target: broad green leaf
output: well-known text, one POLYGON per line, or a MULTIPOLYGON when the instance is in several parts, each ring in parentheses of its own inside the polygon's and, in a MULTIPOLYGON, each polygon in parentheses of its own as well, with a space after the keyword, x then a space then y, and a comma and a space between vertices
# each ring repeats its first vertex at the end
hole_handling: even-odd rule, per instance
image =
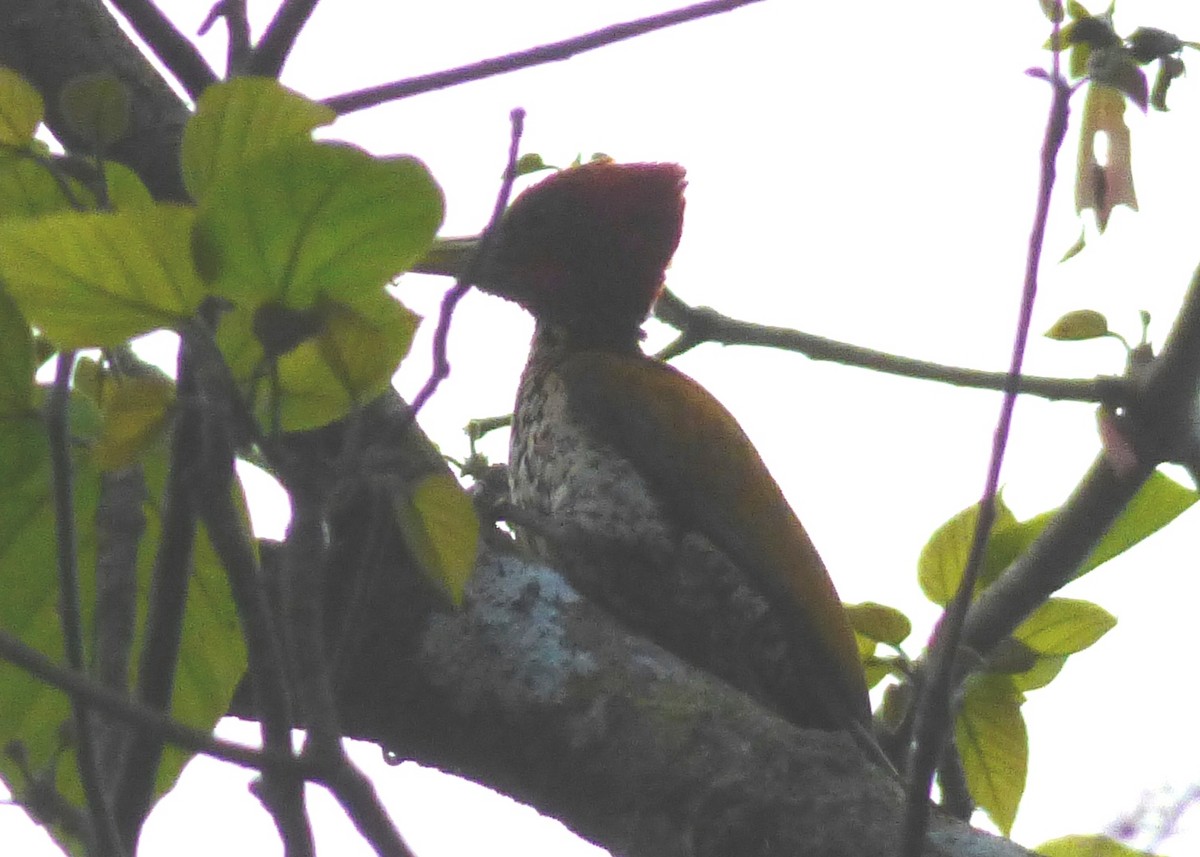
MULTIPOLYGON (((48 448, 40 417, 0 421, 0 591, 0 626, 50 657, 62 661, 63 653, 57 607, 57 576, 55 570, 55 537, 48 448)), ((181 661, 176 680, 172 716, 202 730, 210 730, 226 709, 246 664, 236 615, 223 570, 202 528, 197 540, 183 630, 181 661)), ((20 741, 35 771, 43 769, 61 749, 60 726, 71 717, 67 697, 8 664, 0 663, 0 745, 20 741)), ((84 441, 76 448, 74 516, 77 530, 82 603, 86 630, 91 627, 97 538, 95 523, 100 477, 85 450, 96 416, 86 417, 92 405, 82 396, 73 397, 73 435, 84 441)), ((142 632, 154 556, 161 533, 160 508, 167 458, 165 441, 142 459, 149 493, 142 508, 148 522, 138 555, 139 598, 136 649, 142 632)), ((73 750, 67 748, 58 761, 56 783, 61 793, 76 806, 84 805, 73 750)), ((181 751, 168 747, 158 776, 157 795, 166 792, 189 757, 181 751)), ((25 783, 13 761, 0 753, 0 775, 11 790, 20 791, 25 783)), ((57 827, 51 831, 62 844, 72 844, 57 827)))
POLYGON ((1071 835, 1055 839, 1039 845, 1035 851, 1043 857, 1156 857, 1155 853, 1136 849, 1103 835, 1097 834, 1071 835))
POLYGON ((1010 832, 1025 785, 1028 759, 1028 740, 1024 720, 1020 709, 1024 698, 1007 677, 998 675, 978 675, 969 679, 962 708, 956 720, 956 741, 971 795, 1005 836, 1010 832))
POLYGON ((111 213, 63 213, 30 220, 11 220, 0 224, 0 278, 28 320, 63 348, 110 346, 155 329, 175 326, 190 317, 205 295, 192 266, 189 245, 194 213, 191 209, 165 204, 150 208, 111 213))
POLYGON ((1076 178, 1076 211, 1081 214, 1085 209, 1094 209, 1099 229, 1103 232, 1113 209, 1118 205, 1125 205, 1136 212, 1137 202, 1133 184, 1130 134, 1124 118, 1125 100, 1121 92, 1109 86, 1090 84, 1084 102, 1076 178), (1103 166, 1098 162, 1095 149, 1097 135, 1103 133, 1107 141, 1107 158, 1103 166))
POLYGON ((872 640, 898 647, 909 635, 912 630, 911 622, 905 614, 897 609, 873 602, 866 602, 858 604, 847 604, 845 608, 852 627, 858 633, 872 640))
POLYGON ((1016 629, 1014 636, 1038 653, 1048 655, 1070 655, 1088 648, 1116 625, 1116 618, 1100 606, 1088 601, 1064 598, 1050 598, 1016 629))
POLYGON ((27 412, 31 404, 35 370, 32 337, 28 324, 10 297, 0 290, 0 418, 27 412))
MULTIPOLYGON (((952 599, 961 579, 968 559, 978 517, 978 505, 974 505, 960 512, 936 530, 924 547, 918 561, 918 579, 923 592, 934 603, 944 607, 952 599)), ((1000 496, 996 498, 996 515, 993 527, 993 539, 1017 523, 1015 517, 1000 496)), ((992 553, 989 549, 988 564, 992 564, 992 553)))
POLYGON ((222 320, 216 339, 237 380, 250 390, 263 425, 289 431, 310 430, 345 416, 355 404, 369 401, 384 391, 409 348, 419 319, 382 289, 351 307, 327 301, 314 308, 314 325, 311 334, 274 361, 273 369, 261 342, 262 325, 256 326, 256 314, 237 308, 222 320))
POLYGON ((155 203, 151 193, 135 172, 122 164, 107 160, 103 163, 109 203, 114 210, 149 209, 154 207, 155 203))
POLYGON ((41 96, 34 88, 12 69, 0 67, 0 145, 20 148, 29 145, 33 140, 35 131, 43 116, 44 106, 41 96))
POLYGON ((64 119, 74 132, 95 147, 93 154, 101 153, 123 138, 128 130, 130 119, 130 95, 125 85, 111 72, 104 71, 81 75, 68 81, 63 87, 59 95, 59 103, 64 119))
POLYGON ((216 292, 243 306, 272 301, 291 309, 309 309, 321 298, 351 304, 360 296, 376 292, 426 253, 443 216, 442 193, 422 163, 409 157, 377 158, 351 146, 304 143, 275 147, 256 160, 220 175, 201 206, 195 241, 197 266, 216 292))
POLYGON ((1061 671, 1067 660, 1067 656, 1044 655, 1037 657, 1032 667, 1022 672, 1010 676, 1015 687, 1020 691, 1025 692, 1043 687, 1050 683, 1061 671))
POLYGON ((1157 470, 1149 478, 1098 544, 1080 570, 1079 577, 1127 550, 1142 540, 1163 528, 1195 503, 1198 497, 1197 492, 1183 486, 1157 470))
POLYGON ((239 77, 209 86, 199 99, 196 113, 185 128, 181 146, 181 163, 185 185, 194 200, 202 200, 212 185, 244 163, 255 159, 276 146, 310 139, 313 129, 334 122, 336 115, 330 108, 307 99, 270 78, 256 77, 239 77))
POLYGON ((46 166, 27 154, 6 150, 0 150, 0 220, 16 216, 33 216, 73 210, 72 200, 83 207, 92 207, 93 199, 82 183, 74 179, 67 179, 65 183, 71 198, 46 166))
POLYGON ((863 659, 864 678, 868 689, 872 689, 883 680, 889 676, 894 675, 903 676, 895 658, 881 658, 873 655, 863 659))
POLYGON ((104 389, 102 409, 103 429, 94 451, 97 466, 102 470, 114 470, 131 464, 154 443, 161 438, 167 427, 170 411, 174 401, 174 385, 166 376, 148 375, 143 377, 123 378, 110 378, 104 389))
POLYGON ((1109 335, 1109 330, 1105 316, 1096 310, 1082 309, 1066 313, 1057 320, 1044 335, 1049 339, 1061 341, 1079 341, 1093 339, 1109 335))
POLYGON ((418 562, 423 572, 446 592, 455 605, 461 605, 466 584, 475 566, 478 544, 479 524, 470 498, 450 473, 436 473, 420 481, 407 497, 394 497, 393 506, 406 545, 418 562))

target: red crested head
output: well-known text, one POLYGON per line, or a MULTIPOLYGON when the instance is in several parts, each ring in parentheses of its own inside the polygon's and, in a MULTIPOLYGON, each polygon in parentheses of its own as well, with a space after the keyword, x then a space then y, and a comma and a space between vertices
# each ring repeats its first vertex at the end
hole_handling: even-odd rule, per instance
POLYGON ((636 332, 649 313, 663 283, 665 271, 682 234, 684 169, 675 164, 595 162, 561 171, 520 194, 502 219, 485 289, 519 303, 541 321, 555 324, 583 340, 636 341, 636 332))

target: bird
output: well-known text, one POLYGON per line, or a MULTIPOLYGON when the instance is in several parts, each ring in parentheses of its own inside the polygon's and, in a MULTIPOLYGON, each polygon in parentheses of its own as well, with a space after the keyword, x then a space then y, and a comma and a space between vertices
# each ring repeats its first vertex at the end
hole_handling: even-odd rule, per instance
POLYGON ((532 314, 536 327, 514 406, 508 467, 512 520, 520 543, 537 558, 563 572, 575 587, 631 629, 733 686, 802 728, 848 731, 871 743, 871 711, 854 633, 822 558, 752 443, 731 413, 695 380, 641 350, 642 327, 660 293, 683 228, 685 169, 672 163, 623 163, 601 160, 563 169, 518 195, 495 228, 479 280, 481 290, 514 301, 532 314))

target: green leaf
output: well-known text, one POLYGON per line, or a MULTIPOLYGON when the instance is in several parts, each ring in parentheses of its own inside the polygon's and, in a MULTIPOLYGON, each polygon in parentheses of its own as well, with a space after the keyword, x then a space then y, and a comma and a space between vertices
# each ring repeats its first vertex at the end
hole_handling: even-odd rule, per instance
POLYGON ((409 157, 377 158, 350 146, 303 143, 276 147, 257 160, 221 175, 201 206, 195 243, 198 266, 215 291, 242 305, 274 301, 293 310, 309 308, 322 298, 347 303, 378 290, 427 252, 443 216, 442 193, 422 163, 409 157))
MULTIPOLYGON (((1076 575, 1086 574, 1164 527, 1193 505, 1200 495, 1156 470, 1149 478, 1101 540, 1076 575)), ((988 548, 987 575, 989 580, 1029 547, 1059 512, 1055 508, 1021 522, 1011 521, 995 528, 988 548)))
MULTIPOLYGON (((32 216, 73 210, 72 202, 65 193, 63 187, 46 166, 27 154, 8 150, 0 150, 0 219, 21 216, 32 216)), ((65 183, 75 201, 81 205, 89 207, 93 204, 93 198, 80 181, 73 179, 66 179, 65 183)))
POLYGON ((1156 857, 1155 853, 1136 849, 1100 834, 1071 835, 1055 839, 1037 846, 1037 853, 1043 857, 1156 857))
POLYGON ((1051 598, 1039 608, 1015 630, 1014 636, 1038 653, 1046 655, 1070 655, 1088 648, 1116 625, 1116 618, 1100 606, 1088 601, 1065 598, 1051 598))
MULTIPOLYGON (((962 577, 968 558, 978 516, 978 504, 963 510, 937 529, 923 548, 918 561, 918 580, 927 599, 943 607, 952 599, 962 577)), ((1007 564, 1001 555, 993 552, 991 542, 1016 523, 1016 518, 1000 496, 996 498, 996 513, 988 554, 988 565, 992 572, 988 577, 992 577, 997 569, 1007 564)))
MULTIPOLYGON (((62 660, 63 652, 57 606, 54 521, 48 448, 40 416, 0 422, 0 592, 0 626, 53 659, 62 660)), ((172 712, 173 718, 208 732, 227 709, 231 696, 245 669, 245 655, 235 611, 222 568, 202 527, 196 542, 172 712)), ((7 663, 0 663, 0 745, 20 741, 34 770, 44 769, 61 749, 60 727, 71 718, 67 697, 7 663)), ((74 519, 77 528, 81 594, 86 632, 92 626, 97 548, 96 515, 101 477, 82 443, 76 446, 74 519)), ((140 644, 150 584, 150 574, 161 531, 160 508, 167 461, 166 442, 142 458, 149 492, 142 509, 148 523, 138 556, 138 624, 135 648, 140 644)), ((67 748, 57 763, 56 784, 63 795, 78 808, 84 805, 73 750, 67 748)), ((159 775, 155 794, 165 794, 190 756, 168 746, 159 775)), ((83 396, 73 396, 72 405, 81 418, 73 423, 72 435, 88 437, 87 424, 96 421, 90 404, 83 396)), ((0 754, 0 776, 11 790, 21 792, 25 781, 10 757, 0 754)), ((71 843, 59 828, 51 829, 61 845, 71 843)))
POLYGON ((124 137, 129 128, 131 109, 128 88, 109 70, 81 75, 70 80, 63 86, 59 96, 59 103, 65 123, 78 135, 95 147, 93 154, 105 151, 124 137))
POLYGON ((1050 683, 1061 671, 1067 660, 1067 656, 1043 655, 1037 657, 1031 667, 1024 671, 1010 676, 1015 687, 1020 691, 1025 692, 1043 687, 1050 683))
POLYGON ((142 377, 107 378, 102 399, 102 433, 94 449, 96 464, 102 471, 114 470, 131 464, 163 437, 174 400, 174 384, 164 376, 152 374, 142 377))
POLYGON ((352 307, 327 301, 314 308, 310 333, 279 357, 272 371, 261 338, 275 336, 264 328, 262 311, 254 312, 238 308, 223 318, 216 340, 237 380, 250 392, 263 425, 290 431, 308 430, 327 424, 346 415, 355 404, 370 401, 386 389, 411 343, 419 318, 381 289, 352 307), (265 383, 273 371, 274 383, 265 383))
POLYGON ((1142 540, 1160 530, 1193 505, 1200 496, 1194 491, 1181 485, 1157 470, 1149 478, 1101 540, 1081 569, 1078 576, 1082 575, 1124 552, 1142 540))
POLYGON ((858 633, 872 640, 894 646, 898 646, 908 637, 912 630, 911 622, 905 614, 898 609, 872 602, 866 602, 858 604, 847 604, 845 608, 852 627, 858 633))
POLYGON ((408 496, 393 497, 393 508, 406 545, 417 560, 423 572, 446 592, 455 606, 461 605, 466 584, 474 568, 478 546, 479 524, 470 498, 450 473, 436 473, 420 481, 408 496))
POLYGON ((313 129, 334 122, 336 115, 330 108, 310 100, 268 78, 258 77, 239 77, 209 86, 200 97, 196 113, 185 128, 181 146, 181 163, 185 185, 194 200, 202 200, 212 185, 245 163, 256 159, 276 146, 310 140, 313 129))
POLYGON ((1050 339, 1060 341, 1080 341, 1098 338, 1108 335, 1109 331, 1106 317, 1098 311, 1087 309, 1082 309, 1069 312, 1059 318, 1044 335, 1050 339))
POLYGON ((27 319, 61 347, 72 348, 112 346, 153 329, 175 326, 191 316, 204 296, 203 288, 192 267, 189 249, 193 210, 163 203, 152 208, 108 213, 62 213, 31 220, 11 220, 0 223, 0 277, 27 319))
POLYGON ((122 164, 107 160, 103 165, 109 205, 115 210, 144 209, 152 209, 155 204, 153 197, 148 189, 135 172, 122 164))
POLYGON ((1077 255, 1086 247, 1086 232, 1082 228, 1079 237, 1064 253, 1059 262, 1065 262, 1077 255))
POLYGON ((16 72, 8 68, 0 67, 0 145, 19 148, 27 146, 33 141, 36 128, 43 118, 44 106, 41 95, 16 72))
POLYGON ((32 336, 28 324, 10 297, 0 290, 0 418, 26 413, 31 406, 35 369, 32 336))
POLYGON ((1024 721, 1020 708, 1024 697, 1007 677, 998 675, 978 675, 969 679, 962 708, 956 720, 956 741, 971 795, 1005 836, 1010 832, 1025 785, 1028 759, 1028 740, 1024 721))

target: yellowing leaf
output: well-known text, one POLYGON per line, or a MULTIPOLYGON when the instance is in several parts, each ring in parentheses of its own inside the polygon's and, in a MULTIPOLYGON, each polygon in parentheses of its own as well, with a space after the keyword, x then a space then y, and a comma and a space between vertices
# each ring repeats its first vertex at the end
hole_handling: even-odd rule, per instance
POLYGON ((437 473, 423 479, 408 497, 394 497, 393 506, 405 543, 425 574, 445 591, 455 605, 461 605, 466 584, 474 568, 478 548, 479 526, 470 498, 455 479, 449 473, 437 473))
POLYGON ((905 614, 897 609, 873 602, 865 602, 858 604, 847 604, 845 608, 852 627, 855 631, 871 640, 898 646, 908 637, 912 630, 911 622, 905 614))
POLYGON ((1133 185, 1130 134, 1124 119, 1125 99, 1119 90, 1106 86, 1089 84, 1084 105, 1076 181, 1076 211, 1081 214, 1085 209, 1094 209, 1099 227, 1103 233, 1113 209, 1118 205, 1125 205, 1136 212, 1137 203, 1133 185), (1102 166, 1096 158, 1096 139, 1102 133, 1107 144, 1107 156, 1102 166))
POLYGON ((103 425, 101 436, 94 450, 96 462, 101 470, 114 470, 130 464, 144 451, 154 444, 164 433, 174 396, 174 385, 164 376, 150 375, 145 377, 108 379, 102 407, 103 425))
POLYGON ((8 68, 0 67, 0 145, 20 148, 26 146, 32 142, 37 127, 43 118, 44 105, 41 95, 16 72, 8 68))
POLYGON ((996 675, 978 675, 969 680, 962 708, 956 720, 956 741, 970 793, 1005 836, 1010 832, 1025 785, 1028 759, 1028 740, 1024 720, 1020 710, 1024 698, 1007 677, 996 675))
POLYGON ((1087 601, 1064 598, 1051 598, 1022 623, 1013 635, 1038 653, 1050 655, 1070 655, 1091 646, 1116 625, 1116 618, 1098 605, 1087 601))
POLYGON ((1068 312, 1060 317, 1045 334, 1047 338, 1060 341, 1082 341, 1106 336, 1109 332, 1106 317, 1097 311, 1085 309, 1068 312))
POLYGON ((336 116, 333 110, 310 100, 268 78, 258 77, 240 77, 209 86, 200 97, 196 113, 185 128, 181 146, 181 162, 185 185, 196 201, 202 200, 213 183, 245 163, 280 145, 310 139, 313 129, 333 122, 336 116))
POLYGON ((111 213, 62 213, 29 220, 11 220, 0 223, 0 278, 28 320, 62 348, 109 347, 151 330, 174 326, 191 316, 205 295, 190 261, 190 239, 193 210, 165 204, 143 209, 111 213))
POLYGON ((59 103, 64 119, 74 132, 97 148, 95 153, 104 151, 125 136, 130 122, 130 95, 124 84, 110 71, 82 75, 67 82, 60 92, 59 103))
POLYGON ((260 158, 219 176, 201 205, 196 238, 197 265, 216 292, 243 306, 273 301, 291 309, 306 309, 323 299, 352 304, 358 296, 378 291, 428 250, 443 215, 442 193, 422 163, 408 157, 376 158, 352 146, 305 143, 274 147, 260 158))

